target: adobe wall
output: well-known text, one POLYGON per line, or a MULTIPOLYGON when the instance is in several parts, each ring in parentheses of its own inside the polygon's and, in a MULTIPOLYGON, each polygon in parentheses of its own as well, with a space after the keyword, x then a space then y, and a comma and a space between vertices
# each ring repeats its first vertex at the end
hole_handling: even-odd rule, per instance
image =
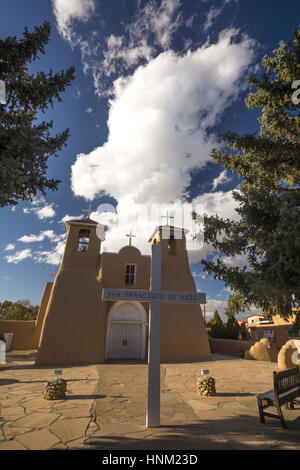
POLYGON ((16 350, 37 349, 38 343, 38 339, 36 342, 35 327, 35 321, 8 320, 0 320, 0 333, 13 333, 12 344, 11 342, 10 350, 16 350))
POLYGON ((285 319, 280 316, 281 315, 276 315, 272 316, 272 319, 275 325, 286 325, 291 327, 294 322, 296 318, 296 316, 297 315, 293 314, 287 319, 285 319))
POLYGON ((50 298, 42 331, 36 362, 36 366, 84 364, 104 362, 105 351, 104 346, 105 315, 104 317, 105 304, 100 302, 101 282, 97 281, 97 267, 71 266, 73 267, 60 269, 56 277, 50 298))
POLYGON ((68 234, 65 250, 60 268, 56 276, 50 297, 41 334, 41 338, 36 360, 36 366, 100 363, 104 362, 105 352, 104 332, 105 328, 105 314, 106 305, 100 301, 101 283, 97 278, 101 258, 99 254, 102 241, 96 236, 96 225, 77 222, 67 222, 68 234), (78 242, 80 229, 88 229, 90 233, 90 241, 87 252, 78 251, 78 242))
POLYGON ((150 264, 151 260, 150 256, 141 255, 140 251, 136 248, 132 246, 125 246, 117 253, 102 253, 101 258, 101 263, 99 271, 98 280, 103 281, 103 287, 109 288, 130 289, 130 288, 137 289, 149 289, 150 285, 150 264), (137 264, 136 284, 132 285, 125 284, 125 264, 137 264))
POLYGON ((38 314, 37 319, 32 321, 10 320, 0 320, 0 332, 7 333, 13 333, 12 344, 11 342, 10 350, 20 350, 37 349, 39 344, 40 336, 46 310, 48 302, 52 289, 53 283, 49 282, 45 286, 41 302, 38 314))
POLYGON ((257 325, 254 329, 252 326, 251 331, 251 336, 255 339, 253 340, 258 341, 263 338, 264 338, 264 330, 273 330, 274 332, 274 338, 273 342, 279 350, 290 338, 288 332, 292 327, 292 325, 288 323, 284 324, 271 324, 268 328, 267 326, 257 325))
MULTIPOLYGON (((201 360, 210 358, 211 352, 208 337, 204 323, 201 309, 199 304, 170 303, 161 305, 161 361, 178 361, 201 360)), ((162 247, 162 289, 167 290, 186 291, 195 292, 196 290, 194 279, 190 271, 188 256, 185 246, 185 238, 176 240, 176 254, 170 254, 168 248, 168 240, 160 240, 162 247)))
POLYGON ((211 346, 212 352, 222 354, 243 357, 245 351, 249 350, 256 342, 255 340, 241 340, 219 339, 209 337, 209 341, 211 346))
MULTIPOLYGON (((108 311, 114 302, 102 302, 102 288, 119 288, 148 289, 150 285, 150 257, 144 256, 134 247, 128 246, 121 249, 119 253, 103 253, 99 255, 101 242, 96 236, 94 226, 89 228, 91 235, 87 252, 77 252, 76 247, 78 232, 83 224, 77 221, 76 223, 70 222, 67 242, 61 266, 56 277, 48 304, 36 361, 36 366, 84 364, 99 363, 105 362, 105 353, 108 311), (137 264, 137 283, 131 286, 125 285, 125 265, 129 263, 137 264)), ((163 304, 162 308, 161 329, 161 361, 178 361, 207 359, 211 355, 207 334, 199 305, 183 304, 163 304)), ((184 240, 179 244, 176 256, 170 255, 168 251, 167 240, 162 240, 162 289, 196 292, 194 280, 190 272, 187 253, 184 240)), ((148 304, 144 303, 145 308, 148 313, 148 304)))

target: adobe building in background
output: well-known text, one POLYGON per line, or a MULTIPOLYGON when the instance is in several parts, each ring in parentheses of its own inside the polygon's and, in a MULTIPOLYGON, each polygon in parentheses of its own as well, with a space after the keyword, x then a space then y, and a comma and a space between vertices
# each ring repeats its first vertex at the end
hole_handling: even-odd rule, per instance
POLYGON ((277 347, 279 350, 289 340, 293 338, 300 338, 300 329, 297 334, 294 330, 293 327, 298 309, 293 308, 291 317, 284 319, 279 315, 275 315, 270 318, 266 318, 264 314, 254 314, 247 316, 247 319, 239 322, 249 339, 259 341, 263 338, 269 338, 277 347))
MULTIPOLYGON (((123 247, 118 253, 100 252, 99 224, 88 218, 67 222, 68 235, 62 261, 50 292, 49 283, 47 290, 47 306, 44 305, 43 318, 36 361, 36 366, 85 364, 102 363, 111 359, 126 360, 130 359, 147 360, 148 342, 148 303, 125 301, 102 301, 102 288, 135 289, 150 289, 150 256, 142 255, 138 249, 130 245, 123 247)), ((211 354, 208 338, 199 304, 167 304, 162 304, 161 315, 161 361, 178 361, 207 360, 211 354)), ((162 290, 196 292, 194 280, 190 270, 186 247, 185 230, 171 226, 158 226, 149 239, 150 244, 162 244, 162 290), (164 239, 161 231, 168 229, 169 239, 164 239)))

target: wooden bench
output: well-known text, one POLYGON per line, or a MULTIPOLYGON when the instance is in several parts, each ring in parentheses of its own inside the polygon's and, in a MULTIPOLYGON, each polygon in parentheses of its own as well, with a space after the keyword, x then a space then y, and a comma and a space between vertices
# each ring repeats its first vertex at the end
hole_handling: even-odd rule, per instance
POLYGON ((286 428, 286 423, 281 408, 281 406, 285 405, 287 409, 294 409, 295 398, 300 397, 300 368, 297 366, 279 372, 273 371, 273 377, 274 389, 261 394, 257 395, 259 414, 261 423, 265 423, 265 416, 276 418, 280 420, 283 427, 286 428), (278 415, 263 411, 270 406, 273 406, 277 408, 278 415))

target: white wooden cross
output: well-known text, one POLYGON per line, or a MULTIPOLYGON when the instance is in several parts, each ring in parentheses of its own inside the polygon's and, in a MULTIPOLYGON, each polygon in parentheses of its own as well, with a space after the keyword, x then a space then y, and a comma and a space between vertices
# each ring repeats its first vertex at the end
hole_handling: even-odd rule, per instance
POLYGON ((84 209, 83 212, 87 212, 88 213, 88 217, 89 219, 90 215, 93 211, 91 208, 91 203, 88 208, 89 209, 84 209))
POLYGON ((115 289, 103 288, 102 295, 102 300, 113 300, 117 301, 124 300, 150 303, 149 316, 148 362, 148 396, 146 426, 149 428, 160 426, 160 331, 161 309, 161 302, 174 303, 191 303, 204 304, 207 296, 203 293, 191 292, 165 291, 161 290, 161 245, 152 245, 151 272, 150 290, 120 289, 115 289))
POLYGON ((132 237, 134 237, 136 236, 132 234, 132 231, 130 231, 130 233, 125 235, 128 237, 129 237, 129 246, 131 246, 131 241, 132 237))
MULTIPOLYGON (((167 220, 167 225, 169 225, 169 217, 171 220, 172 218, 174 223, 174 216, 175 215, 170 215, 170 217, 168 212, 167 210, 167 215, 165 216, 161 216, 161 218, 166 218, 167 220)), ((174 212, 170 213, 173 214, 173 213, 174 212)))

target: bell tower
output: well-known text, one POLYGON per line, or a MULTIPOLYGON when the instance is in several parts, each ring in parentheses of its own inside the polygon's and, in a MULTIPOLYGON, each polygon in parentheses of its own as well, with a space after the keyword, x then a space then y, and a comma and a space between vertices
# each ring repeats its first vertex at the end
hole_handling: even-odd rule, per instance
POLYGON ((99 340, 105 333, 105 306, 100 298, 102 283, 97 278, 101 257, 100 252, 101 242, 104 238, 105 227, 88 218, 81 220, 73 220, 67 222, 68 233, 62 261, 54 281, 45 316, 36 362, 38 366, 53 364, 79 364, 104 362, 105 354, 105 344, 99 340), (77 348, 81 348, 84 353, 80 354, 77 348))
POLYGON ((167 285, 170 281, 172 285, 169 290, 174 289, 182 290, 179 284, 176 288, 171 281, 172 277, 176 284, 184 282, 179 274, 179 278, 177 273, 185 273, 185 279, 190 276, 189 289, 194 288, 194 284, 192 276, 190 272, 188 256, 186 248, 186 235, 189 231, 187 229, 166 225, 162 225, 157 227, 151 236, 148 241, 152 244, 160 244, 162 247, 162 276, 164 285, 163 286, 164 289, 168 289, 167 285))
POLYGON ((66 244, 62 261, 61 268, 73 266, 91 267, 96 266, 99 262, 101 243, 105 238, 105 226, 104 226, 88 218, 81 220, 73 220, 66 223, 68 232, 67 237, 66 244))
MULTIPOLYGON (((164 303, 161 309, 161 361, 193 360, 197 360, 210 357, 210 350, 208 338, 203 319, 200 304, 170 304, 164 303)), ((194 280, 190 270, 188 254, 186 247, 186 236, 188 230, 170 225, 162 225, 157 227, 151 236, 148 241, 152 244, 160 244, 162 247, 162 264, 161 269, 162 285, 162 289, 168 291, 180 291, 195 292, 197 291, 194 280)))

